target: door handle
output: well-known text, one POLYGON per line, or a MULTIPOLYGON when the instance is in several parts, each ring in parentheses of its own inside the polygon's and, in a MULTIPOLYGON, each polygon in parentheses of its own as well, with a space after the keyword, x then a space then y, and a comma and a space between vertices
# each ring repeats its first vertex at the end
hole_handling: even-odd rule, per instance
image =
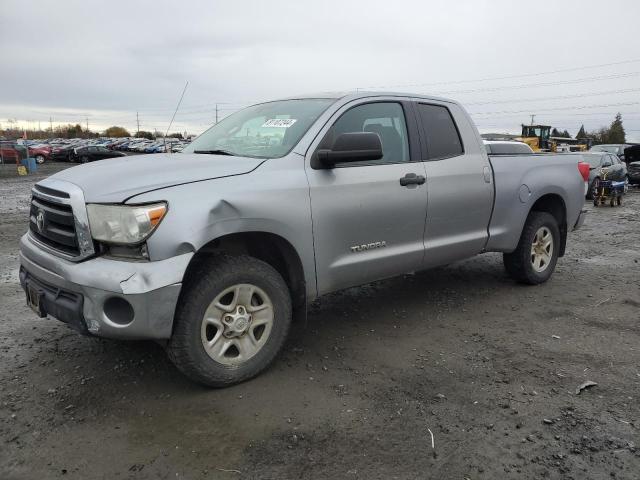
POLYGON ((400 185, 402 186, 415 185, 420 185, 424 184, 426 180, 424 176, 420 175, 416 175, 415 173, 409 173, 404 176, 405 177, 400 178, 400 185))
POLYGON ((486 165, 483 169, 483 175, 485 183, 491 183, 491 179, 492 177, 491 173, 491 169, 487 166, 486 165))

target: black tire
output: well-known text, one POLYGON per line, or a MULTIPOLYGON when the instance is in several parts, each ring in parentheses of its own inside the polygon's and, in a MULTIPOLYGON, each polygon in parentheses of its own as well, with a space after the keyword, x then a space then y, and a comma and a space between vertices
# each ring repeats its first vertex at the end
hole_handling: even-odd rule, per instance
POLYGON ((269 366, 283 346, 289 331, 292 315, 291 299, 288 287, 279 273, 267 263, 249 256, 236 256, 216 255, 203 262, 190 273, 189 278, 184 283, 176 311, 173 334, 167 345, 168 355, 179 370, 194 381, 210 387, 226 387, 252 378, 269 366), (201 336, 202 324, 205 312, 213 300, 226 289, 234 285, 247 283, 257 286, 268 295, 273 306, 273 322, 269 336, 263 346, 250 358, 239 365, 228 365, 215 361, 205 350, 201 336))
POLYGON ((505 268, 509 276, 518 282, 527 284, 534 285, 546 282, 551 276, 555 268, 557 262, 560 245, 560 232, 558 224, 554 216, 545 212, 538 212, 532 211, 529 215, 525 223, 518 245, 514 251, 503 255, 503 260, 505 268), (532 264, 532 257, 531 253, 532 245, 534 239, 537 231, 543 227, 547 227, 551 234, 553 248, 551 254, 551 259, 543 271, 539 272, 535 270, 532 264))
POLYGON ((89 158, 87 156, 84 156, 80 157, 80 163, 83 163, 84 164, 89 162, 89 158))
POLYGON ((36 158, 36 163, 41 165, 42 164, 45 162, 45 157, 42 155, 36 155, 35 160, 36 158))

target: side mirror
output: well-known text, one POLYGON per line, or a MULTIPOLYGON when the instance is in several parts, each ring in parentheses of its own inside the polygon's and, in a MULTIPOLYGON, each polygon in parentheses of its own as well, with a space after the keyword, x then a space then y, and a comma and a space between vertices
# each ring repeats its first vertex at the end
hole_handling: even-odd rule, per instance
POLYGON ((332 168, 338 163, 377 160, 383 157, 382 144, 378 134, 371 132, 354 132, 352 133, 343 133, 336 138, 331 149, 321 149, 317 151, 312 166, 314 168, 332 168))

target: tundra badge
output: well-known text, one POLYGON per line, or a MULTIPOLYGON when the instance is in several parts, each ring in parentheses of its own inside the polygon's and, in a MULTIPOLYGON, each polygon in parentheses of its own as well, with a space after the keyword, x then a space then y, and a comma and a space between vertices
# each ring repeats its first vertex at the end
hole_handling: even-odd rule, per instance
POLYGON ((366 244, 358 245, 351 246, 350 249, 352 252, 360 252, 378 248, 386 247, 386 241, 377 241, 379 242, 374 242, 366 244))

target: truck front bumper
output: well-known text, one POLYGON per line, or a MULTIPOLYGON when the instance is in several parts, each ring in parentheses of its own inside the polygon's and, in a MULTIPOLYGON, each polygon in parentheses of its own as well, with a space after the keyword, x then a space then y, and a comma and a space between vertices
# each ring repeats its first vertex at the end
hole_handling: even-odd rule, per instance
POLYGON ((27 295, 31 297, 38 296, 38 309, 41 316, 49 315, 68 324, 82 333, 111 338, 130 339, 168 339, 171 335, 174 315, 183 276, 193 254, 188 253, 160 261, 150 262, 124 261, 99 257, 76 263, 65 260, 41 249, 27 233, 20 241, 20 281, 27 295))

